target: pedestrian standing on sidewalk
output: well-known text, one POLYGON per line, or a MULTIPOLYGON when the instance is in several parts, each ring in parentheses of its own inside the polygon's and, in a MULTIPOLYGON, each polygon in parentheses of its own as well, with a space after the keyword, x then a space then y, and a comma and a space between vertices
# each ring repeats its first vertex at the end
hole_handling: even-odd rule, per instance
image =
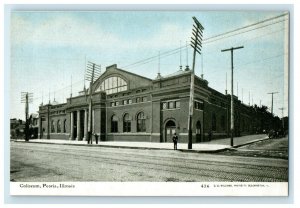
POLYGON ((92 132, 90 130, 88 133, 88 144, 92 144, 92 132))
POLYGON ((98 144, 98 139, 99 135, 96 134, 98 133, 94 133, 96 144, 98 144))
POLYGON ((174 150, 177 150, 177 147, 178 137, 175 132, 172 139, 173 140, 174 146, 174 150))

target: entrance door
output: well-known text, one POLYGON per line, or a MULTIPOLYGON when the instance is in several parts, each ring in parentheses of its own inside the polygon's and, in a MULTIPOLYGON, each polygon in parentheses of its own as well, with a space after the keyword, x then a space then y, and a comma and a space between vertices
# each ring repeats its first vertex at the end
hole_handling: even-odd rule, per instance
POLYGON ((176 131, 176 125, 174 121, 170 120, 166 123, 165 130, 165 138, 164 142, 172 142, 172 138, 174 134, 176 131))
POLYGON ((197 121, 196 126, 196 142, 201 142, 201 122, 199 121, 197 121))
POLYGON ((78 120, 77 116, 77 112, 75 112, 77 111, 73 112, 73 121, 74 119, 72 126, 73 124, 73 135, 74 135, 72 139, 73 139, 73 140, 77 138, 77 118, 78 120))
POLYGON ((80 134, 79 138, 80 136, 79 140, 82 140, 85 135, 84 134, 84 124, 85 114, 84 116, 85 111, 83 110, 81 110, 80 113, 80 134))

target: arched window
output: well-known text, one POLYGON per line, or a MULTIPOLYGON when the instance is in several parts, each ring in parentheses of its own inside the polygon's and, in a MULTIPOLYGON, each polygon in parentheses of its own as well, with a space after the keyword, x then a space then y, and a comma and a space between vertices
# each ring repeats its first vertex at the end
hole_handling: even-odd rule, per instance
POLYGON ((115 76, 111 77, 110 77, 104 80, 97 89, 96 92, 100 91, 104 91, 108 94, 111 94, 119 92, 126 91, 128 86, 126 81, 123 79, 119 77, 115 76))
POLYGON ((63 132, 66 133, 66 128, 67 122, 65 118, 63 128, 63 132))
POLYGON ((140 112, 137 116, 137 132, 146 132, 145 117, 143 112, 140 112))
POLYGON ((212 131, 216 131, 217 127, 216 126, 216 116, 214 112, 212 115, 212 131))
POLYGON ((54 120, 52 120, 51 123, 51 133, 54 133, 55 131, 54 120))
POLYGON ((123 132, 131 132, 131 121, 130 117, 128 113, 126 113, 123 118, 123 132))
POLYGON ((118 119, 116 115, 113 115, 111 119, 111 132, 114 132, 112 133, 118 132, 118 119))
POLYGON ((57 122, 57 133, 60 133, 61 131, 61 123, 59 119, 57 122))
POLYGON ((201 122, 199 121, 197 121, 196 126, 196 142, 201 142, 201 122))

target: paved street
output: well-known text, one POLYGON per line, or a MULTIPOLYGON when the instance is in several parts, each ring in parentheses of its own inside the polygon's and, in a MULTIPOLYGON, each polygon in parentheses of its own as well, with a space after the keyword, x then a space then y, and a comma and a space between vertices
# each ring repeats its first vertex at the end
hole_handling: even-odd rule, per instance
POLYGON ((52 182, 65 181, 151 181, 155 182, 174 181, 190 182, 197 181, 234 181, 247 182, 260 181, 267 182, 288 180, 288 160, 271 158, 260 158, 197 153, 193 153, 169 150, 159 150, 115 148, 96 146, 82 146, 51 144, 11 142, 11 181, 25 181, 29 182, 38 181, 52 182))
POLYGON ((288 138, 287 136, 284 138, 280 138, 263 140, 255 143, 243 146, 238 148, 226 150, 219 153, 217 154, 226 155, 235 155, 251 157, 264 157, 275 158, 288 159, 288 138))

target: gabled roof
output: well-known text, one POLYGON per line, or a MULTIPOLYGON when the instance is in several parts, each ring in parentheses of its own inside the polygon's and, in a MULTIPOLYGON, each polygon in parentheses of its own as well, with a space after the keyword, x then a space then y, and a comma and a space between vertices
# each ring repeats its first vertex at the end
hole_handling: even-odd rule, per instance
POLYGON ((106 74, 112 69, 123 72, 124 73, 134 76, 141 78, 146 79, 150 81, 151 81, 153 80, 147 77, 142 76, 138 74, 133 73, 119 68, 118 69, 117 64, 112 64, 114 65, 111 65, 107 67, 106 66, 106 71, 101 74, 100 77, 96 78, 98 79, 94 81, 96 82, 100 79, 101 79, 102 76, 106 74))

